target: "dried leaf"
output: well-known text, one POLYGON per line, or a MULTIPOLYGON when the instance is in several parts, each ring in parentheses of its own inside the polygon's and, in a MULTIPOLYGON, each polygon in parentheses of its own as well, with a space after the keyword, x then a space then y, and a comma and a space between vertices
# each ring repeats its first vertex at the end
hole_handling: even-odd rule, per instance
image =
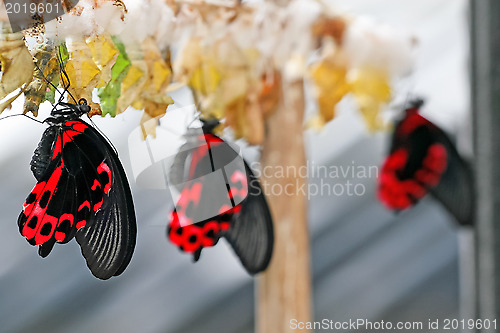
POLYGON ((148 113, 144 112, 141 118, 140 123, 143 141, 144 140, 146 139, 148 135, 150 135, 154 138, 156 138, 156 128, 158 124, 158 119, 151 117, 148 113))
MULTIPOLYGON (((116 114, 122 113, 124 111, 130 106, 132 105, 134 101, 140 93, 147 79, 146 72, 147 74, 147 69, 146 64, 144 60, 135 60, 131 59, 131 65, 122 83, 120 95, 117 102, 116 114)), ((142 109, 139 106, 138 109, 142 109)))
POLYGON ((342 43, 347 24, 346 20, 342 17, 338 16, 336 17, 332 17, 322 16, 313 24, 312 29, 312 34, 316 36, 321 37, 327 36, 333 38, 338 45, 341 45, 342 43))
POLYGON ((20 89, 18 93, 4 101, 0 104, 0 113, 2 113, 5 109, 9 109, 11 108, 11 104, 25 91, 25 87, 24 87, 20 89))
POLYGON ((385 129, 380 117, 379 116, 382 106, 389 102, 391 97, 391 90, 387 73, 378 69, 368 67, 357 70, 353 75, 353 78, 351 84, 353 93, 357 103, 370 131, 385 129))
POLYGON ((330 58, 326 58, 312 65, 310 69, 310 74, 314 84, 313 91, 317 101, 319 110, 319 115, 323 123, 325 123, 333 119, 335 115, 335 108, 338 102, 351 90, 346 78, 347 70, 343 65, 337 63, 330 58))
POLYGON ((203 96, 207 96, 210 94, 215 93, 221 80, 221 75, 217 70, 215 66, 211 61, 207 59, 207 61, 203 62, 200 66, 195 69, 191 76, 189 80, 189 85, 199 94, 203 96))
POLYGON ((10 33, 4 30, 1 35, 0 44, 0 71, 1 75, 0 80, 0 101, 8 95, 25 84, 29 84, 33 77, 33 68, 34 70, 33 60, 22 38, 22 34, 18 33, 10 33))
MULTIPOLYGON (((157 124, 158 119, 162 117, 166 112, 168 106, 174 103, 171 97, 166 94, 172 77, 171 65, 163 58, 161 53, 156 46, 156 44, 152 38, 147 38, 143 43, 144 57, 147 66, 148 74, 148 79, 139 97, 139 100, 135 101, 134 105, 141 106, 144 110, 143 119, 156 119, 156 122, 151 122, 157 124)), ((156 127, 146 127, 145 135, 151 135, 156 138, 156 127)))
POLYGON ((38 110, 41 103, 48 99, 51 103, 55 103, 55 88, 51 86, 48 92, 47 89, 49 85, 47 81, 52 82, 52 84, 57 85, 58 78, 60 70, 56 54, 57 54, 56 48, 53 42, 49 41, 42 44, 36 44, 34 49, 35 49, 36 68, 32 82, 28 86, 25 92, 24 112, 25 114, 29 112, 36 116, 38 115, 38 110))
MULTIPOLYGON (((91 111, 88 116, 103 114, 99 105, 99 104, 92 102, 92 92, 100 81, 100 76, 101 72, 92 58, 92 53, 85 41, 81 40, 81 41, 67 41, 67 47, 69 54, 69 58, 65 67, 71 84, 68 90, 76 99, 85 98, 91 107, 91 111)), ((65 82, 65 77, 64 79, 61 73, 61 82, 65 82)))
POLYGON ((117 112, 117 102, 121 93, 122 84, 131 66, 131 62, 125 50, 125 46, 117 38, 113 38, 114 43, 119 52, 115 62, 111 70, 111 78, 107 85, 102 88, 98 88, 98 94, 102 110, 104 115, 109 114, 114 117, 117 112))
POLYGON ((106 86, 111 79, 112 75, 112 69, 114 65, 119 54, 119 50, 117 48, 114 44, 110 36, 102 34, 91 38, 87 39, 87 44, 92 54, 92 57, 95 63, 100 70, 100 81, 97 86, 97 88, 106 86))

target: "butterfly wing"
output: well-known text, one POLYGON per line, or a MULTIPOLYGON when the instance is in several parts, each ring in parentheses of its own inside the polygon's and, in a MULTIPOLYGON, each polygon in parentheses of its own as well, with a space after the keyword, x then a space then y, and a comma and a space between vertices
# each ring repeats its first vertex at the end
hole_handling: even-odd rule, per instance
POLYGON ((89 226, 78 230, 75 238, 81 247, 82 253, 85 258, 90 269, 95 276, 104 279, 120 275, 129 264, 135 247, 137 230, 135 212, 131 192, 124 169, 116 153, 105 139, 94 128, 89 126, 86 133, 89 139, 87 143, 93 142, 102 145, 104 156, 104 163, 99 164, 96 170, 104 184, 110 182, 109 188, 104 188, 106 195, 100 208, 92 218, 89 226))
POLYGON ((448 161, 448 166, 444 172, 438 185, 430 189, 430 193, 443 204, 443 205, 456 219, 462 225, 472 225, 474 217, 474 209, 475 205, 473 177, 472 171, 469 165, 459 154, 455 146, 443 131, 436 127, 434 135, 436 142, 440 142, 446 150, 448 161))
POLYGON ((91 272, 97 277, 103 279, 120 274, 129 262, 134 248, 136 228, 131 196, 122 167, 116 155, 104 138, 82 120, 66 122, 64 128, 52 126, 46 130, 32 160, 31 166, 38 183, 28 197, 18 220, 20 231, 32 245, 39 245, 39 254, 43 257, 48 255, 56 242, 66 243, 76 236, 91 272))
POLYGON ((459 155, 452 142, 442 130, 418 114, 418 110, 406 110, 406 117, 396 126, 389 155, 384 163, 379 180, 378 197, 389 208, 395 210, 403 210, 412 206, 428 193, 432 193, 457 219, 460 224, 468 224, 472 223, 473 208, 472 185, 472 175, 466 163, 459 155))
POLYGON ((264 196, 257 179, 247 165, 232 147, 220 138, 212 134, 207 134, 199 137, 199 143, 193 148, 193 143, 187 143, 180 151, 173 161, 176 167, 171 169, 171 178, 176 179, 175 183, 179 184, 181 179, 188 180, 181 193, 168 228, 168 235, 170 240, 184 251, 193 253, 196 261, 199 257, 202 249, 209 246, 214 246, 223 235, 228 241, 246 269, 251 275, 266 269, 272 254, 273 235, 272 220, 264 196), (212 176, 216 181, 210 181, 209 177, 217 173, 222 174, 219 178, 212 176), (206 219, 198 217, 207 212, 210 217, 206 219), (226 187, 222 190, 218 187, 221 183, 226 187))
POLYGON ((233 215, 230 228, 222 234, 229 242, 245 268, 251 274, 255 274, 265 270, 268 266, 272 256, 273 250, 274 238, 273 223, 269 208, 259 182, 245 161, 245 167, 248 185, 248 194, 241 204, 241 210, 233 215))
POLYGON ((181 191, 176 201, 175 208, 171 215, 171 219, 167 230, 168 238, 183 251, 193 254, 195 261, 199 259, 203 248, 213 246, 219 241, 221 231, 226 230, 230 224, 230 214, 236 205, 234 199, 231 202, 230 193, 231 188, 227 181, 226 166, 239 155, 219 138, 211 135, 196 137, 191 137, 180 149, 174 160, 169 176, 170 184, 181 191))

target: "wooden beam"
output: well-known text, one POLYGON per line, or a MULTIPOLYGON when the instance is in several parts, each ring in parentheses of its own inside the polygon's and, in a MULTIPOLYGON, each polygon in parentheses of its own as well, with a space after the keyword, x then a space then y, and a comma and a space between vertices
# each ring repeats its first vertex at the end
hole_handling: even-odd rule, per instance
MULTIPOLYGON (((311 320, 311 290, 309 236, 307 218, 307 201, 304 193, 300 191, 300 187, 306 185, 307 179, 295 176, 291 170, 299 171, 304 169, 306 165, 303 130, 304 102, 303 80, 292 83, 285 83, 283 90, 287 95, 286 99, 282 98, 276 112, 272 114, 267 122, 267 131, 261 159, 263 172, 262 177, 262 183, 268 199, 275 224, 275 242, 273 258, 267 271, 258 277, 257 303, 257 333, 279 333, 296 332, 290 324, 291 320, 306 322, 311 320), (290 171, 282 175, 276 172, 281 166, 290 171)), ((300 330, 301 333, 309 330, 300 330)))

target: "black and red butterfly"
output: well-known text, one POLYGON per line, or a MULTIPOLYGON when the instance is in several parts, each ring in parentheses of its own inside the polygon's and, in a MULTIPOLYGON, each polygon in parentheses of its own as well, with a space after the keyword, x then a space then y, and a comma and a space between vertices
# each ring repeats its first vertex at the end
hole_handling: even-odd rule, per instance
POLYGON ((419 114, 419 110, 423 104, 423 100, 418 99, 410 102, 405 111, 404 117, 396 126, 393 136, 389 155, 384 162, 379 179, 378 197, 389 209, 397 211, 407 209, 415 204, 429 192, 445 206, 461 225, 472 224, 474 203, 472 174, 466 162, 461 158, 452 142, 444 131, 419 114))
POLYGON ((176 186, 180 192, 168 226, 167 235, 170 241, 176 245, 183 251, 193 254, 194 261, 198 260, 204 247, 215 246, 221 237, 225 237, 249 274, 256 274, 266 269, 271 259, 274 239, 272 218, 265 197, 258 180, 248 165, 229 144, 213 133, 214 128, 220 124, 218 120, 203 121, 202 131, 189 130, 186 136, 187 141, 180 149, 176 156, 170 173, 171 185, 176 186))
MULTIPOLYGON (((50 253, 55 243, 66 243, 75 237, 93 275, 101 279, 107 279, 121 274, 130 262, 136 241, 136 220, 132 197, 125 173, 117 154, 108 141, 94 128, 80 118, 89 112, 90 108, 85 99, 80 99, 77 104, 61 102, 63 94, 45 122, 50 126, 45 130, 32 158, 30 169, 38 182, 25 201, 18 222, 20 232, 30 244, 39 246, 39 255, 44 258, 50 253)), ((63 93, 67 91, 69 81, 63 93)))

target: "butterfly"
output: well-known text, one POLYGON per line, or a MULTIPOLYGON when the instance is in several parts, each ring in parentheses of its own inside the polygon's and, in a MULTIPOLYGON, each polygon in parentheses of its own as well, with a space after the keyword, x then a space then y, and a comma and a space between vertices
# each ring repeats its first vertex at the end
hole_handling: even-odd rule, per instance
POLYGON ((390 152, 383 165, 379 179, 378 190, 378 199, 391 210, 400 211, 411 207, 428 193, 435 196, 456 219, 462 225, 472 224, 474 203, 472 174, 467 163, 461 158, 452 142, 443 130, 418 113, 423 104, 423 100, 416 99, 411 101, 405 110, 404 117, 396 126, 393 134, 390 152))
POLYGON ((31 245, 39 245, 39 256, 47 257, 56 243, 66 243, 75 237, 80 246, 88 267, 94 276, 104 280, 121 274, 130 262, 136 242, 136 220, 132 196, 124 170, 116 151, 99 131, 80 118, 91 110, 86 100, 81 98, 76 104, 62 102, 63 95, 69 87, 69 80, 62 66, 60 67, 68 82, 58 102, 51 111, 51 115, 43 123, 50 125, 43 134, 31 160, 31 170, 37 183, 25 201, 18 219, 19 231, 31 245))
POLYGON ((248 165, 230 145, 212 132, 220 124, 217 119, 203 120, 202 131, 188 130, 185 143, 176 155, 170 173, 170 179, 174 180, 171 186, 176 186, 180 192, 167 229, 167 238, 183 251, 193 254, 194 261, 198 261, 204 248, 216 245, 222 236, 227 240, 249 274, 256 274, 266 269, 272 256, 274 238, 272 217, 263 192, 258 180, 248 165))

